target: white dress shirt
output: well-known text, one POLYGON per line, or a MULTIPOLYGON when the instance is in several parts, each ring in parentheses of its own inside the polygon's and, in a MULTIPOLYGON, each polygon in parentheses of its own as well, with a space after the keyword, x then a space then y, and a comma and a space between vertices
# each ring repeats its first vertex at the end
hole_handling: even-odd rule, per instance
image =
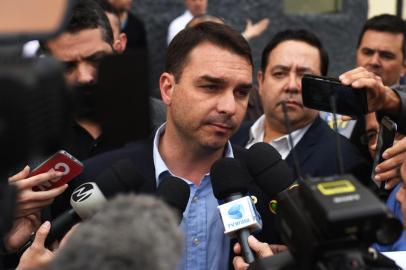
POLYGON ((168 29, 167 42, 168 45, 177 34, 186 27, 187 24, 193 19, 193 15, 191 14, 189 10, 186 10, 183 15, 180 16, 174 19, 170 24, 168 29))
MULTIPOLYGON (((292 148, 297 145, 310 127, 313 122, 300 129, 298 129, 292 132, 291 133, 293 143, 293 147, 290 145, 289 139, 288 135, 284 135, 269 142, 268 143, 272 146, 278 151, 282 158, 282 159, 286 159, 290 152, 292 148)), ((249 140, 245 148, 250 148, 254 144, 258 142, 264 142, 265 124, 265 116, 264 114, 251 126, 249 134, 249 140)))

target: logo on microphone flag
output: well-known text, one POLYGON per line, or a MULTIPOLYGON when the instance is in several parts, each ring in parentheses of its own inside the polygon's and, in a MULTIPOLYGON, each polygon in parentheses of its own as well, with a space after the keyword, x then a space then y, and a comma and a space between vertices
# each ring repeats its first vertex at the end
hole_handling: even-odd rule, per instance
POLYGON ((252 231, 258 230, 262 228, 262 223, 261 219, 254 206, 250 197, 246 195, 245 197, 223 204, 218 206, 225 230, 224 234, 233 234, 234 232, 243 228, 248 228, 252 231))
POLYGON ((243 217, 244 213, 244 209, 242 205, 238 204, 231 207, 228 211, 228 215, 233 219, 241 219, 243 217))

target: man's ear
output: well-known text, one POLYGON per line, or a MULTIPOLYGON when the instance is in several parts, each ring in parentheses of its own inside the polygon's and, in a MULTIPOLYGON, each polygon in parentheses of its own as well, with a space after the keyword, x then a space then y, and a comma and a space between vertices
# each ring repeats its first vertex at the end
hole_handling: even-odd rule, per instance
POLYGON ((406 58, 404 58, 402 64, 402 70, 400 76, 402 77, 406 75, 406 58))
POLYGON ((175 79, 174 75, 170 73, 165 72, 161 74, 160 79, 160 89, 162 100, 166 105, 170 105, 175 85, 175 79))
POLYGON ((113 47, 115 51, 119 53, 123 53, 126 48, 127 41, 127 37, 125 33, 120 33, 118 39, 114 40, 114 42, 113 47))
POLYGON ((127 37, 125 33, 120 33, 119 35, 119 39, 121 43, 121 45, 123 49, 123 52, 126 48, 127 42, 128 41, 127 37))
POLYGON ((258 90, 259 95, 262 96, 263 82, 263 74, 261 70, 259 70, 257 74, 258 90))

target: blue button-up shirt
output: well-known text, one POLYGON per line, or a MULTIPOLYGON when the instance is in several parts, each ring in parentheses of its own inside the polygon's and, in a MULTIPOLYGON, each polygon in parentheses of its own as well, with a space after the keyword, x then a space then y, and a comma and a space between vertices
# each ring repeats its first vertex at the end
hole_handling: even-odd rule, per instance
MULTIPOLYGON (((213 193, 209 172, 203 178, 199 186, 186 179, 179 177, 189 185, 190 189, 190 195, 187 207, 183 215, 181 227, 185 235, 185 248, 184 253, 177 269, 204 270, 208 269, 213 270, 223 270, 228 268, 230 245, 230 241, 228 237, 224 235, 224 227, 217 207, 218 203, 213 193)), ((153 156, 155 168, 155 175, 158 187, 161 180, 170 174, 176 176, 168 169, 159 152, 158 147, 160 137, 165 128, 165 123, 157 131, 155 135, 153 147, 153 156)), ((226 146, 225 157, 234 157, 229 141, 226 146)))
MULTIPOLYGON (((402 212, 400 203, 396 200, 396 195, 398 191, 402 186, 404 184, 400 183, 392 190, 386 204, 387 207, 394 215, 396 217, 403 223, 403 214, 402 212)), ((381 252, 402 251, 406 251, 406 233, 405 229, 402 233, 402 234, 398 240, 394 243, 390 245, 384 245, 374 244, 374 248, 379 251, 381 252)), ((402 225, 405 226, 405 224, 402 225)))

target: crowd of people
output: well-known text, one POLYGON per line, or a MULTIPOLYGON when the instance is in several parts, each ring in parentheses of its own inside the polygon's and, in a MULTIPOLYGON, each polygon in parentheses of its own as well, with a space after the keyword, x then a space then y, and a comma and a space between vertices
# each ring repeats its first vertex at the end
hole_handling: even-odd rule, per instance
MULTIPOLYGON (((161 99, 148 98, 152 135, 144 140, 112 142, 92 102, 85 102, 93 96, 94 87, 100 79, 98 72, 102 59, 112 55, 129 55, 140 51, 147 54, 148 48, 146 34, 142 21, 131 12, 132 1, 104 0, 75 0, 66 28, 56 37, 38 42, 40 47, 30 54, 51 56, 63 63, 66 85, 80 92, 85 101, 74 114, 71 130, 62 147, 85 164, 83 173, 69 183, 50 190, 36 191, 35 186, 48 181, 57 181, 63 174, 54 170, 33 176, 29 165, 9 178, 9 184, 15 187, 18 193, 12 228, 1 243, 1 262, 7 267, 21 269, 194 269, 248 269, 249 265, 240 254, 241 246, 224 234, 224 226, 217 208, 220 203, 213 194, 210 171, 213 164, 222 157, 242 160, 250 147, 259 142, 269 143, 292 170, 294 178, 331 176, 341 172, 353 175, 380 198, 406 227, 406 91, 402 84, 406 69, 406 23, 400 18, 390 14, 379 15, 367 20, 359 35, 356 54, 356 66, 338 77, 341 84, 367 91, 368 114, 355 120, 342 115, 340 119, 353 123, 339 137, 329 126, 329 114, 305 107, 302 98, 302 77, 307 74, 327 77, 330 58, 317 33, 303 29, 283 29, 271 37, 263 49, 260 68, 253 81, 254 68, 249 40, 262 34, 270 21, 265 18, 254 24, 248 20, 244 32, 240 33, 221 19, 207 14, 207 0, 185 0, 185 12, 169 24, 165 68, 159 79, 161 99), (143 179, 142 186, 132 192, 149 195, 122 195, 108 202, 95 216, 75 226, 52 248, 45 245, 45 240, 52 226, 50 222, 70 208, 71 193, 84 181, 96 179, 103 171, 123 159, 130 159, 143 179), (190 196, 179 227, 171 208, 151 197, 165 178, 171 175, 177 177, 189 184, 190 196), (382 154, 383 161, 372 169, 382 116, 390 117, 397 125, 397 134, 393 145, 382 154), (22 254, 18 251, 34 234, 36 239, 22 254), (338 155, 342 155, 342 169, 336 161, 338 155), (246 119, 247 109, 251 110, 250 118, 246 119), (376 188, 382 181, 384 189, 376 188), (337 137, 341 148, 337 148, 337 137)), ((287 250, 274 224, 275 214, 268 209, 271 199, 255 182, 250 182, 247 193, 253 197, 256 209, 263 220, 262 231, 248 238, 248 244, 260 259, 287 250)), ((406 232, 395 244, 385 246, 373 244, 378 251, 406 251, 406 232)), ((127 115, 123 125, 137 125, 127 115)))

